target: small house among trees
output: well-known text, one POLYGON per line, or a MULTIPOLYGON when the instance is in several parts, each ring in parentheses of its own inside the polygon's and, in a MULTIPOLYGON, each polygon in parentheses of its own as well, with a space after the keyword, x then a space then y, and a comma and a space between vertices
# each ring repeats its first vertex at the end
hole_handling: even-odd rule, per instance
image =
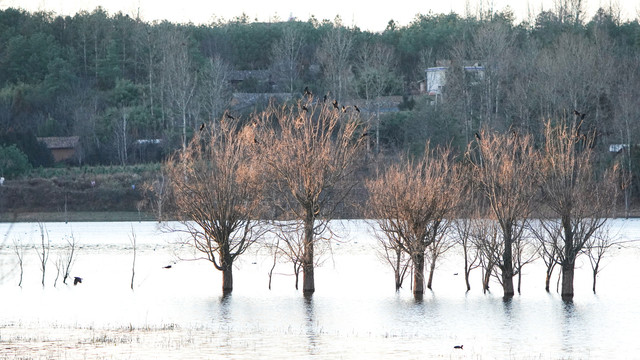
MULTIPOLYGON (((447 72, 450 71, 450 65, 448 61, 446 66, 431 67, 426 69, 426 85, 425 92, 430 95, 442 95, 444 89, 446 85, 447 72)), ((464 71, 465 76, 470 76, 471 84, 483 79, 485 68, 479 62, 475 62, 470 65, 463 65, 462 68, 464 71)))
POLYGON ((67 160, 72 159, 78 150, 79 146, 79 136, 71 136, 69 137, 40 137, 36 139, 41 142, 45 143, 47 147, 51 152, 53 156, 55 162, 61 162, 67 160))

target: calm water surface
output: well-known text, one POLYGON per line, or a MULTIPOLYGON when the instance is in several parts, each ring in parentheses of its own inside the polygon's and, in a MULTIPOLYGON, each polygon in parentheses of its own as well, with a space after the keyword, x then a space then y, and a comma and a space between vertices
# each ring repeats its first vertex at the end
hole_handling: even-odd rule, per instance
MULTIPOLYGON (((640 358, 640 281, 637 276, 640 251, 636 248, 614 249, 598 279, 598 295, 591 293, 591 270, 587 259, 577 265, 574 302, 565 304, 555 292, 544 292, 544 269, 541 261, 524 268, 522 294, 504 302, 499 283, 492 283, 493 294, 481 294, 479 269, 472 272, 472 291, 465 292, 464 278, 453 274, 462 272, 461 255, 455 250, 445 255, 436 271, 433 290, 420 301, 413 300, 408 282, 398 294, 394 290, 392 271, 379 260, 369 228, 363 221, 335 221, 333 228, 343 236, 316 271, 316 292, 310 300, 295 290, 289 263, 276 267, 271 291, 267 287, 272 259, 259 247, 241 256, 234 271, 234 291, 231 296, 221 297, 221 275, 209 262, 192 260, 197 254, 175 245, 178 235, 160 231, 155 223, 45 223, 52 246, 44 289, 41 284, 40 264, 34 248, 25 249, 23 286, 18 288, 19 269, 13 247, 14 240, 32 247, 41 241, 37 223, 0 224, 0 233, 3 237, 0 260, 0 358, 106 358, 235 358, 446 358, 531 359, 640 358), (71 274, 85 279, 80 286, 54 284, 56 270, 55 261, 66 236, 73 234, 79 243, 78 256, 71 274), (130 238, 133 231, 137 244, 134 290, 130 289, 133 254, 130 238), (464 350, 452 349, 464 343, 464 350)), ((614 220, 613 231, 622 241, 640 238, 640 220, 614 220)))

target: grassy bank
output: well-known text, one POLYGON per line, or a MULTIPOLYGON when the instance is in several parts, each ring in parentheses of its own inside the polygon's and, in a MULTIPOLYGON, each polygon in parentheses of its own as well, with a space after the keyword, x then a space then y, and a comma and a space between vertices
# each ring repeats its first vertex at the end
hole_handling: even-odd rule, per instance
POLYGON ((64 212, 44 212, 0 213, 0 222, 87 222, 129 221, 155 221, 156 219, 152 213, 129 211, 107 211, 85 212, 72 211, 65 214, 64 212))

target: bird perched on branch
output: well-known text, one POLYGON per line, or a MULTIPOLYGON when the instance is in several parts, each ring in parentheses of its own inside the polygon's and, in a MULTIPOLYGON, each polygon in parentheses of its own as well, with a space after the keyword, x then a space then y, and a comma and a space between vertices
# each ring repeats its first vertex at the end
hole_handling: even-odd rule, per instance
POLYGON ((303 105, 302 108, 303 111, 308 112, 308 108, 307 107, 303 105))
POLYGON ((332 103, 335 109, 339 109, 337 100, 334 99, 332 103))
POLYGON ((481 139, 480 135, 476 132, 475 131, 475 136, 478 141, 482 140, 481 139))
POLYGON ((202 123, 201 124, 199 128, 199 131, 203 131, 205 127, 205 123, 204 122, 202 123))
POLYGON ((357 105, 353 104, 355 105, 353 105, 355 110, 356 110, 356 112, 360 113, 360 110, 357 105))
POLYGON ((309 97, 313 96, 312 92, 310 91, 308 87, 305 87, 304 91, 304 95, 309 97))
POLYGON ((587 113, 581 113, 578 111, 574 109, 574 112, 573 110, 574 115, 578 116, 582 121, 585 118, 586 114, 587 113))
POLYGON ((235 119, 231 114, 227 113, 225 113, 225 116, 230 119, 232 120, 236 120, 235 119))
POLYGON ((82 283, 82 278, 80 277, 74 277, 74 286, 78 284, 78 283, 82 283))

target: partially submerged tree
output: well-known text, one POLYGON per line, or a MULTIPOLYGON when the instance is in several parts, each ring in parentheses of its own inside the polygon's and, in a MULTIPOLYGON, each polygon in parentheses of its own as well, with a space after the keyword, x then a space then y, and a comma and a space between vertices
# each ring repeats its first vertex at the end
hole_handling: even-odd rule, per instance
POLYGON ((550 281, 554 270, 558 262, 558 254, 559 248, 558 241, 560 237, 560 228, 552 229, 546 229, 541 222, 537 221, 530 224, 530 230, 539 243, 538 250, 538 256, 543 260, 546 270, 545 285, 545 289, 548 293, 550 290, 550 281))
MULTIPOLYGON (((474 166, 474 176, 488 203, 491 216, 497 223, 500 231, 502 252, 500 261, 496 264, 501 272, 500 278, 506 298, 514 296, 513 276, 518 273, 514 270, 514 245, 524 233, 525 224, 532 210, 533 200, 536 190, 536 184, 538 156, 533 146, 531 135, 521 135, 515 132, 504 134, 482 131, 476 135, 479 157, 471 159, 474 166)), ((468 151, 470 156, 476 152, 468 151)))
POLYGON ((14 239, 13 242, 13 250, 17 257, 19 270, 20 271, 18 287, 22 287, 23 276, 24 274, 24 251, 25 247, 21 244, 21 240, 19 239, 14 239))
POLYGON ((580 123, 577 114, 576 119, 570 123, 562 121, 557 124, 547 123, 545 129, 545 145, 542 166, 542 180, 541 187, 546 216, 541 217, 542 225, 549 236, 560 234, 557 242, 549 244, 555 247, 556 261, 562 268, 562 298, 571 299, 574 294, 573 284, 576 259, 599 229, 601 229, 612 214, 614 207, 612 196, 616 193, 615 168, 600 172, 596 167, 592 145, 595 139, 595 132, 581 133, 580 123))
POLYGON ((421 298, 424 292, 425 280, 424 272, 426 252, 429 246, 442 236, 450 223, 447 218, 458 203, 459 189, 459 173, 450 158, 451 150, 431 151, 428 145, 424 155, 419 161, 412 162, 408 160, 402 164, 393 164, 376 178, 365 182, 370 195, 367 216, 375 220, 381 231, 385 233, 389 246, 399 246, 411 259, 414 268, 413 289, 414 296, 421 298))
POLYGON ((602 269, 602 261, 614 246, 620 247, 621 243, 614 240, 610 234, 610 230, 607 226, 603 226, 593 235, 585 245, 585 251, 589 259, 592 271, 593 280, 592 283, 592 290, 595 295, 596 291, 596 287, 597 277, 602 269))
POLYGON ((174 195, 177 215, 185 231, 190 235, 190 244, 205 256, 222 274, 222 291, 229 294, 233 288, 232 263, 261 235, 259 222, 262 196, 262 183, 263 175, 253 155, 254 137, 254 128, 250 126, 240 127, 236 121, 226 119, 215 131, 209 127, 197 133, 185 150, 171 157, 166 164, 167 172, 171 179, 172 190, 174 195))
POLYGON ((411 259, 407 252, 403 248, 403 242, 399 234, 394 232, 380 231, 376 221, 373 221, 371 225, 373 235, 377 240, 379 251, 379 257, 392 268, 394 272, 395 288, 396 292, 401 288, 408 271, 411 267, 411 259))
POLYGON ((45 284, 46 268, 50 252, 51 245, 48 233, 46 226, 42 223, 38 223, 40 234, 41 240, 40 245, 40 249, 36 248, 36 250, 39 260, 42 276, 42 285, 44 288, 45 284))
POLYGON ((63 276, 63 282, 66 286, 66 282, 69 277, 72 267, 77 257, 77 253, 78 243, 73 233, 70 235, 65 237, 66 246, 62 250, 59 256, 60 268, 60 272, 63 276))
POLYGON ((300 102, 294 107, 271 108, 260 115, 263 121, 276 121, 275 126, 269 127, 260 138, 262 161, 266 166, 268 177, 273 181, 274 193, 278 198, 278 204, 285 220, 300 223, 302 246, 301 260, 303 275, 303 291, 307 296, 315 291, 314 271, 315 247, 316 243, 326 238, 321 235, 327 230, 328 221, 335 215, 338 208, 356 183, 351 179, 358 168, 365 139, 362 126, 357 122, 352 113, 345 113, 333 108, 329 103, 315 102, 308 98, 305 103, 300 102))

